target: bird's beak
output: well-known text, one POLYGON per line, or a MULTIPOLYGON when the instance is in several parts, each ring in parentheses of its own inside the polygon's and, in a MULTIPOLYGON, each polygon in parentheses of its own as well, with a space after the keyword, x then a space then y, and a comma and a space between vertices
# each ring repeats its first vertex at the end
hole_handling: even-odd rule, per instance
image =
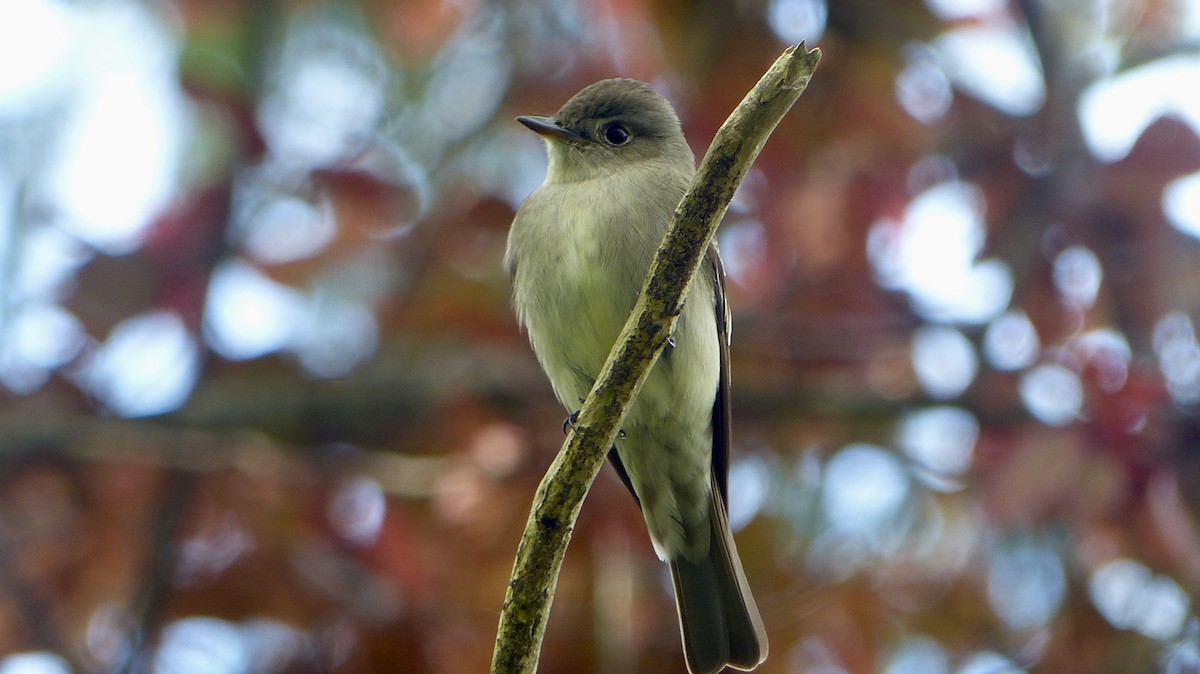
POLYGON ((583 138, 577 134, 565 128, 555 118, 538 116, 517 116, 516 120, 534 132, 551 140, 558 139, 572 141, 578 141, 583 138))

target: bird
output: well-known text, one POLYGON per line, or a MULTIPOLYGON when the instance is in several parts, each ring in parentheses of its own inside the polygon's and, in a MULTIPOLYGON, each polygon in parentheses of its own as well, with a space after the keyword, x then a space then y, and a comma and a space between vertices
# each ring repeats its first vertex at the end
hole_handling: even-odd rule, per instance
MULTIPOLYGON (((695 175, 695 159, 671 103, 643 81, 616 77, 593 83, 569 99, 553 116, 520 116, 515 119, 544 139, 548 155, 547 177, 516 210, 503 261, 512 282, 514 311, 558 399, 571 414, 588 395, 641 291, 643 280, 675 210, 695 175)), ((669 565, 686 665, 690 674, 713 674, 728 667, 749 672, 764 661, 768 652, 766 633, 737 552, 728 519, 728 472, 730 460, 729 316, 724 271, 715 242, 708 249, 686 297, 672 335, 629 410, 608 458, 641 509, 655 553, 669 565)))

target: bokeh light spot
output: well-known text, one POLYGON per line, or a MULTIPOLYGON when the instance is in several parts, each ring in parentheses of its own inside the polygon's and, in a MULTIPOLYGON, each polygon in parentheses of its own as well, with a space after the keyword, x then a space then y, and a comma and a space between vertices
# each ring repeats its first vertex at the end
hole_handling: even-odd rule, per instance
POLYGON ((175 570, 175 580, 178 585, 185 586, 221 574, 255 547, 255 540, 250 532, 233 511, 227 511, 216 517, 208 518, 201 530, 183 540, 180 546, 179 561, 175 570))
POLYGON ((6 326, 4 338, 0 343, 0 378, 9 389, 19 393, 31 393, 45 382, 51 370, 67 363, 79 354, 84 344, 85 336, 81 325, 74 315, 57 305, 46 303, 35 303, 21 308, 12 319, 12 323, 6 326))
POLYGON ((377 539, 386 516, 387 508, 387 500, 379 483, 370 477, 358 477, 342 484, 335 492, 328 505, 327 515, 334 529, 344 539, 356 545, 365 546, 369 545, 377 539))
POLYGON ((925 0, 926 6, 940 18, 947 21, 955 21, 968 18, 985 16, 1004 11, 1006 3, 1002 0, 925 0))
POLYGON ((905 415, 900 422, 898 444, 903 451, 923 468, 940 475, 949 476, 959 476, 969 468, 979 433, 979 423, 969 411, 956 407, 938 406, 925 409, 905 415))
POLYGON ((0 660, 0 674, 71 674, 72 670, 68 663, 59 655, 43 651, 11 654, 0 660))
POLYGON ((992 651, 980 651, 968 656, 955 674, 1026 674, 1028 673, 1009 658, 992 651))
POLYGON ((1014 116, 1026 116, 1038 111, 1045 100, 1045 89, 1038 61, 1028 35, 1013 24, 1006 21, 998 21, 990 23, 962 25, 949 30, 934 41, 934 46, 941 55, 951 79, 969 93, 1005 113, 1014 116))
POLYGON ((1094 378, 1095 382, 1102 391, 1114 393, 1122 389, 1126 383, 1133 356, 1131 347, 1122 332, 1108 328, 1102 328, 1086 332, 1075 337, 1068 344, 1068 353, 1079 360, 1076 369, 1082 371, 1086 370, 1094 378))
POLYGON ((912 360, 915 373, 923 389, 932 397, 939 399, 949 399, 962 394, 974 379, 978 369, 978 357, 972 344, 959 330, 945 326, 927 325, 915 330, 912 340, 912 360))
POLYGON ((1083 397, 1082 385, 1076 373, 1062 366, 1053 364, 1043 364, 1032 369, 1020 379, 1020 393, 1025 406, 1033 416, 1043 423, 1052 426, 1066 425, 1076 419, 1082 407, 1083 397))
POLYGON ((1099 258, 1089 249, 1082 246, 1071 246, 1057 255, 1053 264, 1053 278, 1056 287, 1066 302, 1081 309, 1088 309, 1094 302, 1099 290, 1103 274, 1099 258))
POLYGON ((1177 115, 1200 135, 1200 88, 1183 84, 1200 81, 1200 57, 1189 54, 1157 59, 1093 83, 1080 95, 1077 113, 1084 139, 1093 155, 1104 162, 1114 162, 1124 158, 1151 123, 1167 114, 1177 115))
POLYGON ((991 366, 1002 371, 1012 371, 1027 367, 1035 362, 1040 350, 1040 341, 1035 328, 1025 313, 1021 311, 1009 311, 991 323, 984 335, 983 352, 991 366))
POLYGON ((368 307, 358 302, 329 297, 323 301, 320 297, 310 303, 302 328, 298 331, 293 347, 302 365, 311 373, 322 378, 339 377, 348 373, 374 353, 378 340, 378 329, 375 316, 368 307))
POLYGON ((1129 559, 1116 559, 1101 566, 1093 572, 1089 584, 1092 601, 1098 610, 1112 625, 1121 629, 1130 629, 1152 638, 1166 641, 1179 635, 1187 618, 1189 602, 1187 595, 1173 580, 1163 576, 1157 576, 1142 563, 1129 559))
POLYGON ((237 626, 225 620, 207 617, 189 617, 174 621, 163 629, 160 642, 154 660, 154 671, 164 674, 233 674, 246 671, 249 658, 245 643, 237 626))
POLYGON ((121 416, 134 417, 161 414, 175 409, 187 399, 199 374, 199 353, 195 340, 177 315, 163 311, 155 311, 129 319, 116 326, 86 366, 83 377, 88 386, 108 407, 121 416))
POLYGON ((0 2, 0 64, 6 64, 0 68, 0 118, 31 112, 41 106, 69 80, 71 60, 81 25, 71 3, 58 0, 23 0, 19 2, 0 2))
POLYGON ((1037 628, 1048 622, 1059 610, 1066 595, 1066 576, 1059 558, 1050 548, 1028 541, 999 548, 993 557, 988 570, 987 593, 993 610, 1010 629, 1019 631, 1037 628))
POLYGON ((1200 671, 1200 621, 1193 617, 1189 622, 1182 637, 1164 649, 1160 657, 1160 666, 1159 673, 1164 674, 1194 674, 1200 671))
POLYGON ((781 40, 789 44, 797 44, 805 40, 810 44, 817 42, 824 34, 828 11, 825 0, 771 0, 767 13, 769 26, 781 40))
POLYGON ((729 470, 728 489, 729 496, 728 515, 730 527, 735 531, 741 530, 758 515, 766 501, 771 480, 771 473, 765 461, 759 456, 750 456, 733 463, 729 470))
POLYGON ((883 674, 949 674, 949 657, 945 649, 935 640, 929 637, 913 636, 905 639, 890 656, 883 674))
POLYGON ((942 118, 949 110, 953 101, 953 93, 950 82, 940 62, 940 58, 935 50, 924 44, 915 44, 906 46, 904 67, 897 75, 895 85, 895 95, 897 100, 909 115, 922 124, 933 124, 942 118))
POLYGON ((1166 382, 1168 391, 1175 402, 1182 406, 1189 406, 1200 402, 1200 348, 1191 319, 1185 313, 1176 311, 1169 313, 1159 320, 1155 327, 1153 339, 1154 349, 1158 358, 1159 368, 1166 382))
POLYGON ((723 226, 720 231, 720 247, 726 272, 733 281, 743 286, 752 286, 755 274, 759 271, 767 256, 767 246, 766 231, 762 223, 755 220, 745 219, 723 226))
POLYGON ((895 455, 879 447, 867 444, 854 444, 844 448, 832 457, 827 466, 823 484, 822 503, 828 521, 836 529, 844 533, 861 535, 871 539, 877 537, 895 520, 909 492, 909 483, 906 471, 895 455))
POLYGON ((1196 238, 1200 238, 1200 171, 1174 179, 1164 187, 1162 200, 1163 210, 1169 221, 1177 230, 1196 238))
POLYGON ((345 30, 298 21, 289 32, 266 98, 258 109, 259 126, 274 158, 296 170, 307 170, 336 162, 364 149, 374 135, 384 103, 383 87, 386 73, 381 57, 365 38, 345 30))
POLYGON ((332 242, 337 232, 337 224, 330 204, 324 200, 314 203, 295 196, 276 194, 258 195, 261 201, 237 221, 238 237, 248 253, 261 262, 272 264, 280 264, 306 259, 317 254, 332 242))
POLYGON ((79 47, 76 76, 80 86, 77 102, 69 108, 57 154, 48 167, 45 190, 62 215, 58 223, 73 235, 110 254, 123 254, 135 249, 152 217, 166 204, 175 188, 190 117, 174 68, 175 38, 143 8, 135 3, 102 3, 90 6, 83 19, 91 25, 79 47))
POLYGON ((304 309, 304 298, 298 291, 273 281, 251 265, 235 260, 224 263, 215 270, 211 279, 204 314, 205 337, 212 348, 227 359, 240 360, 255 358, 283 348, 290 343, 304 309))
POLYGON ((1013 283, 1009 267, 1000 260, 975 261, 984 243, 982 193, 973 185, 952 181, 933 186, 916 196, 907 208, 902 222, 882 220, 874 224, 868 236, 868 255, 883 287, 908 292, 916 311, 929 320, 953 322, 985 323, 1006 309, 1011 297, 1013 283))

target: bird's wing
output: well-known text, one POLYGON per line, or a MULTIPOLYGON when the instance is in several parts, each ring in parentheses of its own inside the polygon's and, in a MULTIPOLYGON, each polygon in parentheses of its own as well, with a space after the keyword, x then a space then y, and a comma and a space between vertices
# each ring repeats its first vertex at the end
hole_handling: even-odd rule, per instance
POLYGON ((718 389, 712 413, 712 452, 711 465, 712 479, 720 494, 722 505, 727 511, 728 503, 727 489, 731 443, 731 417, 729 352, 731 336, 731 326, 726 293, 726 278, 719 252, 715 243, 709 245, 702 271, 711 275, 714 294, 715 326, 719 334, 720 360, 718 389))

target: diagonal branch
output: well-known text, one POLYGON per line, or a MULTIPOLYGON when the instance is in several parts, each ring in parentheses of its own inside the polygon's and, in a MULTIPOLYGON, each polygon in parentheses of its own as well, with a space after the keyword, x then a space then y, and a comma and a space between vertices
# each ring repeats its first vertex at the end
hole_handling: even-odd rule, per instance
POLYGON ((491 670, 494 674, 534 673, 561 563, 584 498, 618 434, 626 412, 672 332, 688 288, 699 267, 703 255, 735 191, 772 131, 806 87, 820 59, 820 49, 807 50, 802 44, 788 48, 747 95, 717 133, 689 189, 673 215, 670 227, 651 265, 642 293, 580 412, 576 426, 540 484, 519 546, 500 621, 491 670))

